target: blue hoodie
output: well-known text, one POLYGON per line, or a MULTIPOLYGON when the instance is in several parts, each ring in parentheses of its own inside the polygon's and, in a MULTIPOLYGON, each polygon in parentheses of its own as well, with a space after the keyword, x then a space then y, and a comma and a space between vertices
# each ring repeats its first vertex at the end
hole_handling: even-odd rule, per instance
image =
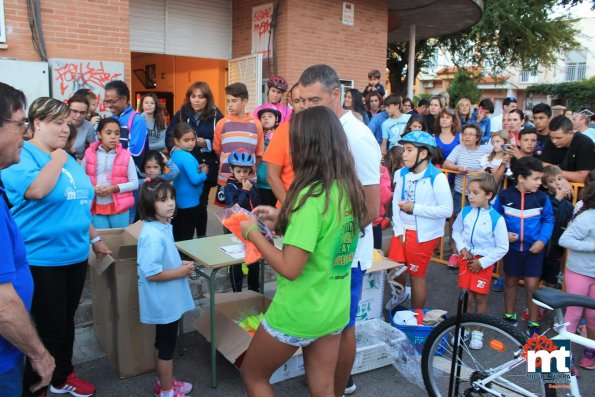
POLYGON ((552 235, 554 224, 554 215, 551 203, 547 193, 539 190, 534 193, 522 193, 515 187, 509 187, 498 194, 493 204, 494 209, 504 216, 508 232, 517 233, 519 236, 518 240, 510 244, 510 248, 519 251, 525 251, 529 250, 532 244, 539 240, 547 245, 552 235))

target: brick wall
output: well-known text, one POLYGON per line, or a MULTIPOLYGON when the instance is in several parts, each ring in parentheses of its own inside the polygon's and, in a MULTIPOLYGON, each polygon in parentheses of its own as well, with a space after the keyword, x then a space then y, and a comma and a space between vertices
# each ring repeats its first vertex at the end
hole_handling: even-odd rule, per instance
MULTIPOLYGON (((128 18, 129 12, 129 0, 91 0, 74 2, 63 0, 43 0, 41 11, 42 27, 48 58, 67 58, 124 62, 126 79, 130 84, 130 54, 128 18)), ((33 47, 29 25, 27 8, 25 0, 6 0, 4 4, 8 48, 0 50, 0 57, 13 58, 19 60, 40 61, 41 59, 33 47)))
MULTIPOLYGON (((354 27, 341 24, 342 2, 334 0, 316 0, 304 2, 281 0, 280 9, 276 35, 275 54, 277 62, 277 72, 287 78, 290 84, 296 81, 305 67, 318 63, 327 63, 334 67, 342 79, 355 80, 356 88, 362 90, 367 82, 367 72, 372 69, 379 69, 383 74, 381 81, 385 79, 388 15, 387 1, 363 0, 354 0, 355 20, 354 27)), ((270 2, 265 0, 236 0, 233 5, 233 57, 249 55, 251 51, 251 12, 253 6, 270 2)), ((267 66, 265 61, 263 73, 267 66)))

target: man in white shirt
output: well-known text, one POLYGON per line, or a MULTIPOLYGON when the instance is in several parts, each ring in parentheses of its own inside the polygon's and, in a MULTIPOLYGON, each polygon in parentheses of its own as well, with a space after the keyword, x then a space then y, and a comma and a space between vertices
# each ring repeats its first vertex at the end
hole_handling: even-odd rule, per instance
POLYGON ((503 110, 502 114, 495 116, 491 117, 491 131, 501 131, 503 128, 503 115, 508 115, 510 111, 517 108, 517 99, 513 97, 506 97, 503 102, 503 110))
POLYGON ((327 65, 314 65, 307 68, 302 74, 299 80, 300 94, 305 107, 326 106, 335 112, 342 124, 349 142, 351 152, 354 157, 357 175, 364 188, 368 211, 368 217, 364 235, 360 237, 352 265, 351 297, 351 306, 350 321, 341 334, 340 350, 335 373, 335 395, 339 397, 345 393, 351 393, 356 389, 350 377, 356 351, 355 328, 355 319, 361 294, 363 277, 367 269, 372 265, 373 247, 372 221, 378 217, 380 202, 380 164, 381 158, 380 147, 368 127, 354 117, 352 113, 343 109, 341 103, 341 91, 339 79, 335 70, 327 65))
POLYGON ((589 138, 595 142, 595 128, 589 128, 590 119, 588 115, 583 113, 576 113, 573 118, 573 128, 577 131, 584 135, 588 136, 589 138))

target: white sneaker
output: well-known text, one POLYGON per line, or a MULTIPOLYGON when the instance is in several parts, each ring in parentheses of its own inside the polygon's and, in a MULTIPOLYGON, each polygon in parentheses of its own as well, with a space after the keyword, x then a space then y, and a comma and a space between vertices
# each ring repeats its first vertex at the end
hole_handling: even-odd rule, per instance
MULTIPOLYGON (((463 338, 460 342, 459 340, 459 345, 464 344, 468 342, 470 338, 470 334, 469 331, 465 331, 464 334, 463 338)), ((450 345, 454 346, 455 342, 455 337, 453 334, 450 339, 450 345)), ((460 332, 464 332, 462 328, 460 332)))
POLYGON ((388 283, 391 289, 392 295, 390 300, 386 303, 385 308, 389 311, 393 310, 396 307, 410 299, 411 293, 411 288, 408 286, 406 287, 394 280, 390 280, 388 283))
POLYGON ((469 345, 470 348, 474 350, 479 350, 483 348, 483 332, 477 330, 473 330, 471 333, 471 339, 469 345))

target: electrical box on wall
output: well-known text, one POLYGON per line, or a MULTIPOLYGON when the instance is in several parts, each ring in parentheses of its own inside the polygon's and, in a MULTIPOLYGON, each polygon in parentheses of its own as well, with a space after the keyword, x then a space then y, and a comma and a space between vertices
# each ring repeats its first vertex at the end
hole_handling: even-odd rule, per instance
POLYGON ((28 105, 36 99, 43 96, 50 96, 50 89, 49 66, 47 62, 41 62, 21 61, 6 59, 0 59, 0 82, 10 85, 24 92, 27 98, 28 105))

